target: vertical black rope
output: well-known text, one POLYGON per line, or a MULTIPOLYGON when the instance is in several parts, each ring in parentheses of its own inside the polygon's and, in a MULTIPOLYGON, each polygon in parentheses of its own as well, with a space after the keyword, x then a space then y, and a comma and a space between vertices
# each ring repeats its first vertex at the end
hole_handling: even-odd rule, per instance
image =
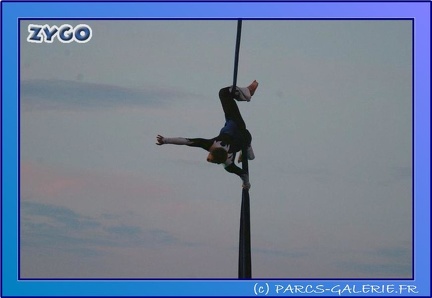
POLYGON ((237 25, 237 33, 236 42, 235 55, 234 66, 233 83, 232 94, 234 94, 236 88, 237 82, 238 65, 239 59, 239 54, 241 37, 242 21, 243 20, 238 20, 237 25))
MULTIPOLYGON (((242 189, 242 198, 240 220, 239 250, 239 268, 238 275, 239 279, 249 279, 252 277, 251 270, 251 252, 250 229, 250 208, 249 189, 242 189)), ((234 67, 233 84, 232 93, 234 94, 235 90, 236 90, 240 47, 242 23, 242 20, 238 20, 237 25, 237 33, 235 55, 234 67)), ((243 159, 242 160, 242 167, 245 172, 249 174, 248 169, 247 149, 243 147, 242 152, 243 159)))
MULTIPOLYGON (((243 189, 242 192, 241 215, 240 218, 240 230, 239 253, 239 279, 250 279, 252 276, 251 253, 251 246, 250 223, 250 206, 249 189, 243 189)), ((242 151, 242 169, 248 172, 247 149, 246 151, 245 147, 242 151)))

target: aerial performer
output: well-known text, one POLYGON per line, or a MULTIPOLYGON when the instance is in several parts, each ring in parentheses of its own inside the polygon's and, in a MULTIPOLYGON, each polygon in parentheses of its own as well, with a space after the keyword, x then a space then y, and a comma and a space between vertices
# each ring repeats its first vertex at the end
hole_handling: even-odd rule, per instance
POLYGON ((252 161, 255 157, 251 144, 252 138, 250 132, 246 129, 246 125, 241 115, 235 100, 240 101, 245 101, 249 102, 254 94, 259 84, 255 79, 248 87, 236 87, 234 94, 231 87, 222 88, 219 92, 219 96, 226 120, 224 127, 220 131, 219 135, 211 139, 197 138, 189 138, 179 137, 169 138, 157 135, 157 145, 169 144, 180 145, 186 145, 192 147, 199 147, 209 152, 207 159, 208 163, 223 164, 226 171, 238 175, 243 181, 242 187, 246 189, 250 188, 249 176, 247 172, 234 164, 236 153, 240 151, 238 162, 241 162, 242 158, 241 151, 245 146, 247 149, 247 159, 252 161))

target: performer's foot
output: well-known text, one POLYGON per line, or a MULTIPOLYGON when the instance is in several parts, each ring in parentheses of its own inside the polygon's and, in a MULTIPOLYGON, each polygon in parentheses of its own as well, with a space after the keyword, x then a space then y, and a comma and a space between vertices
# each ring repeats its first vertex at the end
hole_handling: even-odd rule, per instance
MULTIPOLYGON (((251 100, 251 96, 250 91, 248 87, 236 87, 236 89, 234 97, 237 101, 245 101, 249 102, 251 100)), ((231 92, 231 87, 230 90, 231 92)))
MULTIPOLYGON (((234 98, 238 101, 245 101, 249 102, 250 101, 258 86, 258 83, 255 79, 249 86, 245 87, 236 87, 236 90, 234 98)), ((232 86, 229 90, 231 91, 232 86)))
POLYGON ((248 88, 250 92, 250 96, 253 96, 258 86, 258 82, 255 80, 246 88, 248 88))
POLYGON ((255 159, 255 156, 251 145, 249 145, 249 147, 247 149, 247 156, 248 160, 252 160, 255 159))
MULTIPOLYGON (((255 156, 252 148, 251 145, 247 148, 247 158, 248 160, 252 160, 255 159, 255 156)), ((242 151, 240 151, 238 159, 238 163, 241 163, 243 159, 242 158, 242 151)))

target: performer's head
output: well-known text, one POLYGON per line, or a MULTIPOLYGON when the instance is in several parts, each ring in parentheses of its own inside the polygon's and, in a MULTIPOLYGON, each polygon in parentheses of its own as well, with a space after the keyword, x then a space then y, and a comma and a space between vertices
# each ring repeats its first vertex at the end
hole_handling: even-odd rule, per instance
POLYGON ((226 160, 228 155, 226 150, 223 148, 219 147, 217 148, 211 148, 207 158, 208 163, 209 162, 219 164, 224 163, 226 160))

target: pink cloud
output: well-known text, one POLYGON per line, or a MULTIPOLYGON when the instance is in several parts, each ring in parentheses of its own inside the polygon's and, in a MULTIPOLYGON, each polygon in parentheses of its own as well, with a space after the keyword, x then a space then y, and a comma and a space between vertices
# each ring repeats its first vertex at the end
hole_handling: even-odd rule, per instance
POLYGON ((84 195, 102 196, 110 194, 120 196, 141 196, 144 194, 151 194, 157 196, 167 193, 167 188, 158 181, 149 177, 143 177, 130 173, 112 173, 84 170, 73 170, 60 167, 49 166, 29 161, 22 161, 20 168, 20 181, 21 195, 26 198, 35 197, 49 199, 58 198, 62 196, 86 196, 84 195))
POLYGON ((29 196, 46 197, 51 198, 74 189, 82 187, 82 179, 60 172, 52 167, 42 165, 31 162, 21 162, 20 171, 20 183, 21 195, 26 197, 29 196))

